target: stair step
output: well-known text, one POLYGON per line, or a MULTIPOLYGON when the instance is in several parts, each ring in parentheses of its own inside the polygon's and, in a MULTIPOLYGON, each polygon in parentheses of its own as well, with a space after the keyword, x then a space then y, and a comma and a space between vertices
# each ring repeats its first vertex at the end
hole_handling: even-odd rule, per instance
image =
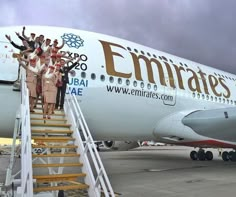
POLYGON ((41 168, 48 167, 72 167, 79 166, 83 166, 83 164, 81 163, 52 163, 50 164, 32 164, 33 169, 34 168, 38 168, 43 167, 41 168))
MULTIPOLYGON (((58 113, 56 114, 57 113, 50 115, 53 116, 65 116, 64 112, 60 112, 62 113, 58 113)), ((41 112, 34 112, 30 114, 33 115, 42 115, 43 117, 43 113, 41 112)))
POLYGON ((33 135, 31 139, 35 140, 33 141, 35 142, 39 142, 37 141, 44 142, 65 142, 75 140, 74 138, 70 137, 50 137, 52 136, 48 137, 34 136, 33 135))
POLYGON ((70 185, 58 186, 46 187, 42 187, 34 188, 34 192, 50 191, 62 190, 66 191, 64 190, 72 190, 81 189, 85 189, 89 188, 89 186, 85 184, 77 184, 75 185, 70 185))
POLYGON ((60 124, 46 123, 32 123, 31 121, 31 126, 41 126, 56 127, 69 127, 72 125, 70 124, 60 124))
MULTIPOLYGON (((42 107, 35 106, 37 107, 33 109, 37 110, 42 110, 42 107)), ((59 109, 58 109, 54 109, 54 111, 64 111, 59 109)))
POLYGON ((70 153, 60 154, 56 153, 58 154, 52 153, 54 154, 32 154, 32 157, 79 157, 80 155, 81 154, 74 153, 70 153))
POLYGON ((71 148, 69 149, 74 148, 78 148, 78 146, 72 145, 32 145, 32 148, 53 148, 57 149, 64 148, 71 148))
POLYGON ((73 179, 75 180, 79 177, 85 177, 86 175, 86 173, 78 173, 76 174, 58 174, 42 175, 35 175, 34 174, 33 179, 36 179, 36 182, 52 182, 65 181, 69 181, 73 179))
POLYGON ((58 134, 56 133, 61 134, 70 134, 74 132, 71 130, 46 130, 48 129, 44 130, 38 130, 34 129, 30 131, 33 133, 51 133, 58 134))
POLYGON ((31 118, 31 120, 36 120, 49 121, 68 121, 66 119, 62 119, 61 117, 61 119, 57 118, 45 119, 47 118, 31 118))

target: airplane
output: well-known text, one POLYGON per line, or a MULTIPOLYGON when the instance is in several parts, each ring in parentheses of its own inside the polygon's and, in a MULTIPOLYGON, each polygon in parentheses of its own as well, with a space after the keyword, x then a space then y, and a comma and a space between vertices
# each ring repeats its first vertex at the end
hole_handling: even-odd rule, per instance
MULTIPOLYGON (((26 26, 26 31, 29 35, 32 31, 37 35, 44 34, 45 38, 56 39, 60 42, 64 41, 65 44, 61 51, 68 57, 80 57, 80 61, 71 74, 67 94, 75 94, 78 98, 81 107, 94 139, 106 141, 110 147, 127 147, 132 148, 136 146, 138 141, 152 140, 164 143, 194 147, 198 147, 199 151, 192 150, 189 157, 193 160, 213 160, 213 155, 211 151, 205 151, 204 148, 236 148, 236 136, 234 130, 236 126, 236 94, 235 89, 236 75, 182 58, 129 41, 107 35, 68 28, 47 26, 26 26)), ((15 32, 21 32, 23 26, 13 26, 9 27, 1 27, 0 44, 0 63, 1 67, 0 84, 0 126, 0 137, 12 137, 14 122, 20 101, 20 91, 13 91, 13 84, 18 78, 18 62, 11 56, 18 51, 6 40, 5 35, 10 35, 14 42, 21 44, 15 32)), ((236 151, 224 151, 221 158, 225 161, 236 160, 236 151)))

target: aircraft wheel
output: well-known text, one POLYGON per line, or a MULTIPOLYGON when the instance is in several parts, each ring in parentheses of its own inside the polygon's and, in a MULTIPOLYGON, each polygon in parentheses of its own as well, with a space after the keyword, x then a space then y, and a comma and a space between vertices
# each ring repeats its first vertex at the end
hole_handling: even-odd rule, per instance
POLYGON ((211 151, 207 151, 205 154, 206 159, 209 161, 211 161, 213 158, 213 153, 211 151))
POLYGON ((222 157, 223 161, 229 161, 230 157, 229 158, 229 153, 226 151, 225 150, 222 154, 222 157))
POLYGON ((204 150, 199 150, 197 154, 198 155, 198 159, 201 161, 204 161, 206 159, 206 155, 204 150))
POLYGON ((190 156, 191 159, 193 160, 197 160, 198 158, 197 152, 195 151, 191 151, 190 156))
MULTIPOLYGON (((231 161, 235 162, 236 160, 236 152, 232 151, 230 158, 231 161)), ((230 152, 231 152, 231 151, 230 150, 230 152)))

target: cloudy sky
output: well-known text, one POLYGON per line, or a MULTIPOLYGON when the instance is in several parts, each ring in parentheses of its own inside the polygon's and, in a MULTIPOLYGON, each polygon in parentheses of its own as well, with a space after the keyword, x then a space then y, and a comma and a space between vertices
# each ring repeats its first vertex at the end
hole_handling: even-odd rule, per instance
POLYGON ((19 25, 50 25, 76 28, 110 35, 129 40, 182 57, 207 65, 222 69, 229 72, 236 73, 236 11, 236 0, 42 0, 38 1, 28 0, 0 0, 0 26, 19 25))

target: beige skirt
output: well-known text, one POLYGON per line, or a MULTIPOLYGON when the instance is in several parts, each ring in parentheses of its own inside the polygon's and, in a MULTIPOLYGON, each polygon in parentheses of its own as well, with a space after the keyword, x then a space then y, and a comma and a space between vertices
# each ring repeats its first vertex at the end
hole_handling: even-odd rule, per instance
POLYGON ((44 97, 44 102, 46 103, 55 104, 56 102, 56 92, 54 91, 44 91, 43 95, 44 97))
POLYGON ((36 83, 28 82, 27 83, 27 87, 29 90, 29 96, 36 98, 37 94, 36 93, 36 83))

